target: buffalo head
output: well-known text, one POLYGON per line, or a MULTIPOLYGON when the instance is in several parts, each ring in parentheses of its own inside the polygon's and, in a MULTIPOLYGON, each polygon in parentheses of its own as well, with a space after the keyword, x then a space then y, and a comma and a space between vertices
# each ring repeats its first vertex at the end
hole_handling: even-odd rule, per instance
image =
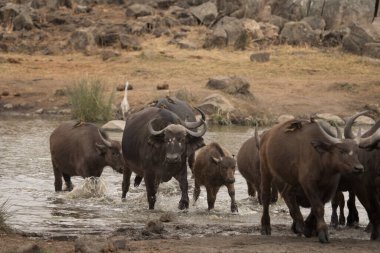
POLYGON ((122 153, 121 145, 120 142, 108 139, 107 136, 103 137, 104 133, 99 130, 99 134, 101 142, 96 142, 96 151, 97 149, 99 155, 103 157, 106 163, 106 165, 111 167, 116 171, 120 173, 123 173, 124 165, 124 159, 122 153))
POLYGON ((234 158, 227 156, 218 157, 212 156, 211 158, 213 163, 214 163, 218 166, 219 172, 222 177, 224 182, 228 184, 231 184, 235 182, 234 173, 235 173, 236 165, 236 161, 234 158))

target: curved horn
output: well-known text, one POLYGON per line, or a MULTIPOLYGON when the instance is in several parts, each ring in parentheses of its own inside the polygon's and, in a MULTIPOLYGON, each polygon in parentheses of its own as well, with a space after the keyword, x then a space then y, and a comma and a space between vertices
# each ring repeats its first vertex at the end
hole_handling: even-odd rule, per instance
POLYGON ((374 134, 380 127, 380 120, 378 120, 371 128, 362 135, 362 137, 368 137, 374 134))
POLYGON ((376 129, 378 130, 370 136, 365 138, 360 138, 360 140, 359 147, 364 148, 369 148, 377 143, 379 143, 380 141, 380 129, 376 129))
POLYGON ((204 126, 202 130, 203 131, 198 132, 192 131, 186 128, 185 128, 187 133, 194 137, 200 137, 204 135, 206 133, 207 129, 207 123, 205 121, 201 120, 201 121, 204 126))
POLYGON ((151 134, 155 136, 162 134, 166 128, 163 129, 159 131, 154 130, 152 126, 152 122, 157 119, 153 119, 149 121, 148 124, 148 129, 150 133, 151 134))
POLYGON ((330 141, 330 142, 335 143, 340 143, 343 141, 339 139, 332 136, 328 133, 325 130, 320 124, 318 121, 315 121, 315 122, 320 130, 320 131, 324 137, 330 141))
POLYGON ((111 142, 105 139, 102 134, 100 130, 101 129, 98 129, 99 135, 102 141, 107 147, 111 147, 112 146, 111 142))
POLYGON ((206 119, 205 115, 203 111, 196 107, 193 108, 195 109, 200 113, 202 118, 201 119, 200 121, 196 122, 189 122, 185 120, 183 123, 181 120, 182 126, 183 124, 186 128, 190 129, 194 129, 200 127, 203 123, 204 121, 205 123, 206 119))
POLYGON ((345 138, 350 139, 355 139, 355 137, 352 131, 352 127, 354 123, 355 120, 360 116, 364 115, 370 111, 367 111, 369 110, 360 112, 349 118, 348 119, 346 122, 346 124, 344 130, 344 134, 345 138))

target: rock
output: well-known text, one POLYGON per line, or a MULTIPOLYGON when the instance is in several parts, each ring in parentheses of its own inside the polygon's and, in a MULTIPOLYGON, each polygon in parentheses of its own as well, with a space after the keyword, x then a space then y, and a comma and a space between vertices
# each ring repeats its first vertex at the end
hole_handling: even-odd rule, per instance
POLYGON ((364 107, 364 109, 372 111, 376 113, 376 114, 380 114, 380 105, 378 104, 366 104, 364 107))
POLYGON ((16 250, 16 253, 40 253, 44 252, 37 244, 33 243, 27 243, 27 244, 22 246, 16 250))
POLYGON ((30 30, 32 29, 34 25, 31 16, 27 13, 23 13, 25 12, 21 13, 13 19, 13 28, 15 31, 19 31, 24 29, 26 30, 30 30))
POLYGON ((164 231, 164 227, 163 223, 159 220, 153 220, 149 221, 146 225, 146 230, 152 233, 160 234, 164 231))
POLYGON ((308 23, 302 21, 300 22, 290 22, 286 23, 280 34, 280 41, 283 43, 287 43, 293 45, 304 45, 306 44, 316 46, 320 44, 320 32, 317 32, 312 29, 308 23))
POLYGON ((90 6, 82 5, 77 5, 75 8, 74 12, 75 14, 88 13, 92 11, 92 8, 90 6))
POLYGON ((169 84, 165 83, 163 84, 159 84, 156 86, 157 90, 168 90, 169 88, 169 84))
POLYGON ((125 125, 125 121, 121 120, 112 120, 108 122, 101 127, 103 129, 106 131, 118 131, 122 132, 124 129, 125 125))
POLYGON ((308 23, 313 30, 319 30, 323 31, 324 30, 326 26, 326 22, 325 21, 322 17, 318 16, 310 16, 303 18, 301 21, 308 23))
POLYGON ((242 21, 244 29, 246 30, 248 35, 249 39, 255 41, 264 39, 264 35, 262 31, 259 23, 252 19, 243 19, 242 21))
POLYGON ((210 2, 207 2, 205 3, 195 7, 191 7, 190 10, 191 13, 198 19, 201 24, 208 25, 212 24, 216 18, 218 14, 216 5, 214 3, 210 2))
POLYGON ((100 237, 86 236, 84 236, 77 239, 74 244, 74 248, 75 252, 82 253, 95 253, 100 252, 98 253, 109 252, 113 252, 117 251, 113 243, 104 238, 100 237))
POLYGON ((37 114, 43 114, 44 110, 45 109, 41 108, 37 110, 34 112, 37 114))
POLYGON ((242 78, 234 76, 230 77, 226 76, 215 76, 217 77, 210 78, 207 84, 206 85, 208 88, 221 90, 227 93, 235 95, 240 94, 254 97, 253 96, 250 92, 249 89, 250 85, 248 81, 242 78))
POLYGON ((176 217, 177 216, 173 213, 171 212, 167 212, 163 214, 162 214, 160 218, 160 221, 163 222, 172 222, 176 217))
POLYGON ((259 25, 265 39, 268 40, 272 40, 272 41, 277 39, 279 35, 280 28, 278 26, 268 23, 266 23, 260 22, 259 25))
POLYGON ((63 110, 59 110, 58 113, 58 114, 65 115, 70 115, 72 111, 70 110, 72 109, 61 109, 63 110))
POLYGON ((175 43, 176 44, 182 49, 197 49, 200 47, 197 44, 191 41, 185 40, 180 40, 175 43))
POLYGON ((193 6, 197 6, 209 1, 210 0, 184 0, 186 1, 188 5, 193 6))
POLYGON ((374 58, 380 59, 380 43, 365 43, 362 52, 364 56, 366 56, 374 58))
POLYGON ((322 34, 322 45, 325 47, 335 47, 342 44, 343 39, 344 35, 344 32, 339 30, 335 31, 324 31, 322 34))
POLYGON ((251 54, 250 59, 251 61, 256 62, 268 62, 270 59, 270 53, 268 52, 257 52, 259 53, 255 53, 251 54))
POLYGON ((63 89, 57 89, 54 94, 56 96, 66 96, 66 91, 63 89))
POLYGON ((94 38, 97 45, 101 47, 105 47, 110 46, 114 44, 119 41, 119 32, 117 29, 117 27, 106 27, 106 26, 95 30, 94 33, 94 38))
POLYGON ((271 16, 268 22, 273 25, 279 28, 279 30, 282 30, 284 26, 287 22, 288 22, 290 21, 282 17, 275 15, 271 15, 271 16))
POLYGON ((219 0, 215 2, 217 7, 218 13, 222 13, 223 15, 228 16, 232 14, 242 8, 242 4, 241 1, 233 0, 219 0))
POLYGON ((125 34, 121 35, 120 36, 120 44, 122 49, 129 50, 137 51, 142 49, 140 43, 136 37, 131 35, 125 34))
POLYGON ((9 91, 3 91, 1 95, 5 97, 5 96, 9 96, 10 95, 9 91))
POLYGON ((2 106, 4 107, 2 108, 7 109, 13 109, 14 106, 10 103, 8 103, 2 106))
POLYGON ((207 114, 211 115, 218 112, 224 113, 228 113, 234 111, 235 109, 234 107, 228 99, 223 96, 219 94, 212 94, 204 99, 203 102, 197 107, 207 114))
POLYGON ((121 54, 120 52, 113 50, 105 50, 101 52, 101 56, 103 61, 106 61, 112 58, 116 58, 120 56, 121 54))
POLYGON ((225 30, 221 28, 216 28, 212 33, 207 35, 206 38, 203 48, 209 49, 216 48, 223 48, 227 46, 227 34, 225 30))
POLYGON ((341 118, 339 116, 328 113, 319 113, 315 115, 317 116, 317 117, 323 120, 325 120, 331 123, 334 123, 341 126, 345 124, 344 120, 341 118))
POLYGON ((353 23, 349 27, 349 31, 343 38, 343 48, 344 50, 349 52, 358 54, 362 54, 365 44, 380 41, 380 29, 378 26, 372 25, 362 25, 353 23))
POLYGON ((83 28, 79 28, 81 29, 78 29, 72 33, 68 42, 68 46, 72 48, 71 49, 80 51, 84 51, 88 49, 88 47, 94 46, 95 45, 95 41, 91 29, 83 28))
POLYGON ((140 17, 152 15, 154 11, 152 7, 148 6, 149 5, 135 3, 127 7, 126 14, 126 16, 131 17, 136 17, 134 18, 140 17))
POLYGON ((168 9, 168 8, 176 3, 176 0, 156 0, 157 6, 158 8, 163 9, 168 9))

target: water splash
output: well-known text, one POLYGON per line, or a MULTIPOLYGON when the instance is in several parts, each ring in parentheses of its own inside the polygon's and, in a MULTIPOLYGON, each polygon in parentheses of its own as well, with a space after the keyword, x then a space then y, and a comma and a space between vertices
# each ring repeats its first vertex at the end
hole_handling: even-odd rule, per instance
POLYGON ((101 198, 106 196, 107 191, 107 187, 105 181, 100 177, 88 177, 90 178, 85 178, 81 183, 81 184, 75 187, 72 191, 67 194, 67 198, 101 198))

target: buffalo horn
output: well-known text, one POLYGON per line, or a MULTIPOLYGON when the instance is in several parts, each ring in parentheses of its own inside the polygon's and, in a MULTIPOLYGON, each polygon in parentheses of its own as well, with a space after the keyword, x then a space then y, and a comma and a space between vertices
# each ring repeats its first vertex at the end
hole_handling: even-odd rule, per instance
POLYGON ((201 118, 202 117, 200 121, 196 122, 189 122, 185 120, 184 122, 180 122, 187 128, 190 129, 194 129, 200 127, 206 119, 205 115, 203 111, 196 107, 193 107, 201 114, 201 118))
POLYGON ((367 111, 362 111, 349 118, 346 122, 346 124, 344 130, 344 135, 346 139, 355 139, 355 136, 352 131, 352 127, 357 117, 364 115, 369 112, 367 111))
POLYGON ((102 141, 107 147, 111 147, 112 146, 111 142, 105 139, 102 134, 100 130, 98 128, 99 135, 102 141))
POLYGON ((201 120, 201 122, 204 126, 202 130, 203 131, 198 132, 190 130, 186 128, 186 132, 192 136, 195 137, 200 137, 204 135, 206 133, 207 129, 207 123, 203 120, 201 120))
POLYGON ((379 142, 380 142, 380 129, 376 129, 378 130, 370 136, 369 137, 361 138, 360 137, 360 141, 359 146, 362 148, 368 148, 379 142))
POLYGON ((166 128, 163 129, 159 131, 154 130, 152 126, 152 122, 156 119, 153 119, 149 121, 148 124, 148 129, 150 133, 151 134, 155 136, 160 135, 163 133, 166 128))
POLYGON ((368 137, 374 134, 380 127, 380 120, 378 120, 369 130, 362 135, 362 137, 368 137))
POLYGON ((338 138, 332 136, 328 133, 325 130, 320 124, 318 121, 315 121, 315 122, 320 130, 320 131, 324 137, 330 141, 330 142, 335 143, 341 143, 342 141, 338 138))

